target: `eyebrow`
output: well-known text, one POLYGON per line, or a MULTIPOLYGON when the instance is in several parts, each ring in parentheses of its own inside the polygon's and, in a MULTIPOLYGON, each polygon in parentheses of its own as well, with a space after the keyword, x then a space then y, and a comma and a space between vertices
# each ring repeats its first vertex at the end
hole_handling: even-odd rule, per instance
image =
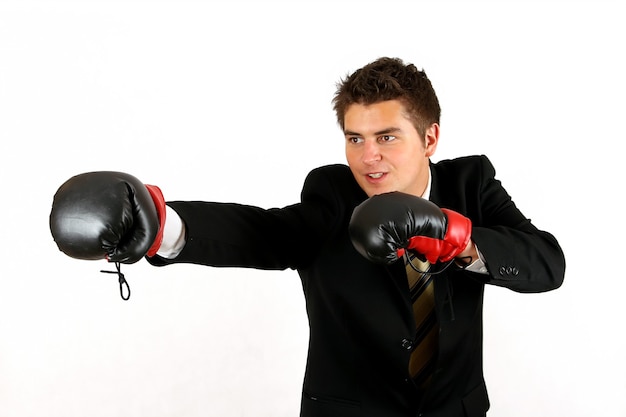
MULTIPOLYGON (((376 132, 373 134, 377 136, 393 133, 396 133, 401 131, 401 129, 396 127, 390 127, 376 132)), ((344 130, 344 135, 349 136, 347 135, 354 136, 363 136, 359 133, 348 130, 344 130)))

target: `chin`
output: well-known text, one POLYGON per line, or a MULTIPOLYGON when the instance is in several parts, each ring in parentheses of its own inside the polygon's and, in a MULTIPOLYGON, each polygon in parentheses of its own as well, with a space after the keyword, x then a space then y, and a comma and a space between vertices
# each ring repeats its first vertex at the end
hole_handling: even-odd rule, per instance
POLYGON ((394 189, 382 188, 370 189, 372 188, 368 189, 364 189, 364 190, 368 196, 369 197, 373 197, 371 196, 377 195, 398 191, 394 189))
POLYGON ((369 197, 390 192, 397 191, 396 187, 393 187, 388 184, 385 185, 381 184, 373 184, 366 181, 357 181, 360 187, 367 195, 369 197))

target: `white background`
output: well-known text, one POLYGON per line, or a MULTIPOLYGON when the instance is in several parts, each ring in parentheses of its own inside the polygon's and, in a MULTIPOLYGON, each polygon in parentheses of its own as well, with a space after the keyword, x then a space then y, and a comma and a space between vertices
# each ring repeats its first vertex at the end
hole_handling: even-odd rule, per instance
POLYGON ((379 56, 398 56, 426 70, 442 102, 442 134, 436 160, 470 154, 486 153, 497 168, 497 175, 521 209, 538 227, 555 233, 567 255, 565 285, 555 292, 527 295, 489 286, 485 301, 485 371, 492 404, 490 417, 626 416, 623 243, 623 161, 625 81, 623 14, 617 2, 449 2, 391 1, 196 2, 184 1, 0 2, 0 172, 2 180, 0 216, 0 417, 255 416, 292 417, 298 414, 308 332, 300 281, 294 270, 275 272, 180 265, 157 269, 143 261, 123 268, 132 290, 130 302, 120 300, 115 276, 101 273, 107 262, 73 260, 57 250, 47 226, 52 198, 59 185, 75 174, 95 170, 121 170, 161 187, 168 200, 187 199, 240 202, 270 208, 297 202, 304 175, 321 164, 344 162, 343 142, 330 103, 338 79, 379 56))

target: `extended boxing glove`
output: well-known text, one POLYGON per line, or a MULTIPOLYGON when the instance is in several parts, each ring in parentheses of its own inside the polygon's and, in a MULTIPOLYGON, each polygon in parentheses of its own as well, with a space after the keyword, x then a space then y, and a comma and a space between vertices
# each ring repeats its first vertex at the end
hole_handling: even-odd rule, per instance
POLYGON ((404 254, 405 250, 412 250, 422 255, 431 263, 450 261, 464 251, 470 241, 472 225, 469 219, 454 211, 440 208, 430 201, 403 192, 391 192, 370 197, 354 209, 349 225, 349 231, 352 242, 357 251, 366 258, 376 263, 391 264, 404 254))
POLYGON ((100 171, 81 174, 73 177, 60 186, 54 197, 50 217, 50 227, 52 235, 59 249, 70 257, 88 260, 105 259, 112 262, 133 263, 145 256, 155 255, 162 241, 165 218, 165 201, 159 188, 151 185, 145 185, 136 178, 126 173, 107 171, 100 171))

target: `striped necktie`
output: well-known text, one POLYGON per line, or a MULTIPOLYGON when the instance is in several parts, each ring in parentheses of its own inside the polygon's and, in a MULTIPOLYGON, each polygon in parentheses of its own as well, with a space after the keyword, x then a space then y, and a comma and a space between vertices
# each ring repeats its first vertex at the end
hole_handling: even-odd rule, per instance
POLYGON ((435 303, 433 277, 428 272, 430 265, 427 261, 423 261, 417 257, 413 253, 407 252, 408 256, 406 264, 406 269, 410 292, 417 329, 409 364, 409 372, 418 387, 425 388, 429 382, 435 366, 438 338, 438 328, 435 310, 435 303))

